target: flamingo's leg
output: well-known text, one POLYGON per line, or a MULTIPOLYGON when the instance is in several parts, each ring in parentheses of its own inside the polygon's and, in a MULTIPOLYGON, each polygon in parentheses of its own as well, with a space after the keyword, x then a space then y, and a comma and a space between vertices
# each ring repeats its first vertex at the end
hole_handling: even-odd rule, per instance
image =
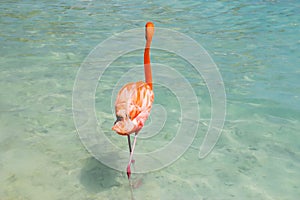
POLYGON ((129 151, 131 155, 132 150, 131 145, 130 135, 127 135, 128 141, 129 151))
POLYGON ((132 160, 133 156, 135 147, 137 138, 137 133, 135 133, 134 140, 131 153, 130 152, 130 157, 129 162, 127 166, 127 173, 128 179, 130 179, 131 171, 131 167, 130 169, 131 165, 132 161, 133 163, 133 158, 132 160))

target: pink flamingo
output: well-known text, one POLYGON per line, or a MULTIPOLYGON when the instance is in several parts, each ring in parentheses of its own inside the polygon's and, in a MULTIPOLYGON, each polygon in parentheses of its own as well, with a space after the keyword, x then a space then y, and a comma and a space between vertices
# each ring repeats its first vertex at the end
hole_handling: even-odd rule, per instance
POLYGON ((134 149, 136 144, 137 136, 139 132, 142 128, 150 113, 154 99, 154 94, 152 88, 152 74, 150 60, 150 47, 152 39, 154 32, 154 24, 151 22, 147 22, 145 28, 145 33, 146 43, 144 53, 144 64, 145 82, 140 81, 133 83, 129 83, 123 86, 120 90, 116 99, 115 106, 115 111, 117 119, 113 125, 112 130, 116 131, 118 134, 126 136, 127 135, 130 154, 129 162, 127 166, 127 175, 129 180, 131 173, 130 164, 134 162, 133 157, 134 149), (135 133, 132 147, 131 149, 130 134, 135 133))

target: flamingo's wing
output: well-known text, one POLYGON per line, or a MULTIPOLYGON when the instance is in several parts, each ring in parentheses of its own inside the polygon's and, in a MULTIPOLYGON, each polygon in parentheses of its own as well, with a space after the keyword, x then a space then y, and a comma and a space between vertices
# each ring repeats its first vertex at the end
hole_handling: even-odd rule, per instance
POLYGON ((132 99, 129 110, 130 110, 130 117, 134 122, 143 126, 149 115, 152 107, 152 104, 154 100, 154 95, 152 90, 148 84, 143 82, 137 82, 136 85, 135 91, 136 91, 132 99))
POLYGON ((143 126, 149 115, 154 97, 153 91, 147 83, 141 81, 139 82, 126 84, 119 92, 115 103, 115 107, 117 118, 118 118, 113 128, 117 133, 124 135, 130 134, 134 132, 138 132, 143 126))

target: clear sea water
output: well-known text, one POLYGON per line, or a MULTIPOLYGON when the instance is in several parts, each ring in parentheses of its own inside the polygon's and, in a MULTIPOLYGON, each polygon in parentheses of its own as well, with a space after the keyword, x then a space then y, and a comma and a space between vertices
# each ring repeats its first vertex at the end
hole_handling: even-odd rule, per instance
MULTIPOLYGON (((0 199, 10 200, 67 199, 211 199, 298 199, 300 195, 300 68, 300 2, 296 0, 292 1, 269 0, 231 1, 133 1, 129 2, 115 1, 70 0, 38 1, 7 1, 0 2, 0 195, 0 199), (185 62, 176 60, 171 53, 153 50, 153 62, 171 66, 183 75, 189 82, 200 101, 201 116, 202 121, 194 141, 179 159, 162 169, 149 173, 133 174, 134 187, 130 187, 125 172, 112 169, 97 160, 86 150, 79 137, 73 121, 72 98, 73 88, 77 73, 83 61, 96 46, 108 38, 127 30, 143 27, 148 20, 153 21, 157 27, 178 31, 192 38, 206 49, 216 64, 223 79, 226 93, 226 117, 221 136, 212 152, 203 159, 198 159, 199 147, 203 140, 210 116, 210 99, 205 84, 185 62)), ((172 140, 174 136, 170 133, 176 126, 178 116, 174 94, 157 85, 156 102, 172 113, 169 117, 156 140, 158 146, 172 140)), ((114 120, 110 96, 98 88, 96 94, 97 117, 111 119, 103 122, 107 137, 126 150, 126 138, 109 131, 114 120)), ((111 83, 119 78, 120 72, 133 63, 137 65, 142 63, 142 51, 138 51, 114 61, 115 73, 107 72, 101 87, 111 93, 111 83)), ((144 138, 137 143, 137 152, 159 147, 152 146, 151 139, 144 138)), ((155 123, 155 114, 150 119, 155 123)))

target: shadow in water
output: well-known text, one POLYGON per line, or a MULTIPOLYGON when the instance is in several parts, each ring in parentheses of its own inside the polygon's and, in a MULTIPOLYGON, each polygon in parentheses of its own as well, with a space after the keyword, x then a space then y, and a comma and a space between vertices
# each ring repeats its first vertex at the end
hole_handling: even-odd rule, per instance
POLYGON ((80 181, 81 183, 88 191, 97 193, 108 189, 114 186, 118 186, 121 184, 117 181, 116 180, 119 175, 119 172, 106 166, 94 158, 92 157, 87 159, 85 165, 82 169, 80 175, 80 181))

